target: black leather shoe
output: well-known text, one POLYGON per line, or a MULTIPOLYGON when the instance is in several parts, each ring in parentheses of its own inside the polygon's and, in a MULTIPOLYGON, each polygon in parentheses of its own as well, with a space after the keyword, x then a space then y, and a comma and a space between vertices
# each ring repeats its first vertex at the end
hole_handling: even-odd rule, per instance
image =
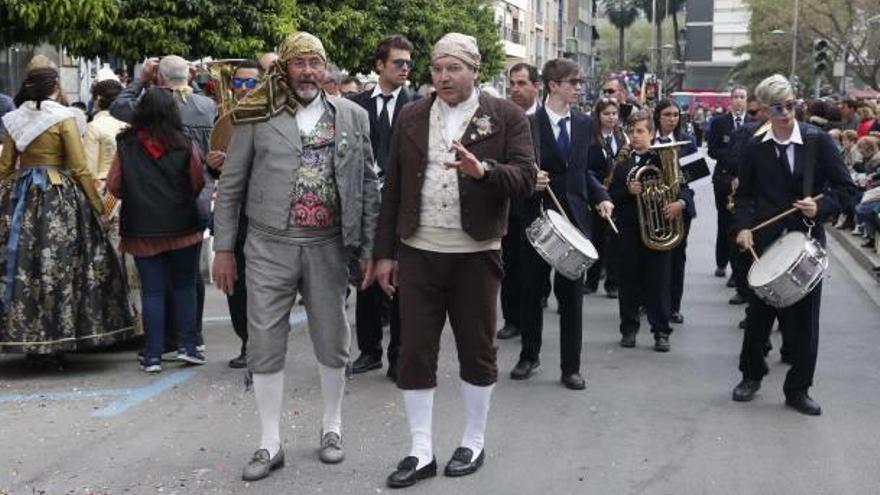
POLYGON ((805 392, 797 392, 786 396, 785 404, 801 413, 806 415, 817 416, 821 415, 822 411, 820 405, 815 401, 805 392))
POLYGON ((718 267, 714 272, 714 276, 720 278, 722 278, 726 276, 726 269, 722 267, 718 267))
POLYGON ((498 331, 496 338, 502 340, 509 339, 520 335, 520 331, 519 328, 511 324, 507 323, 498 331))
POLYGON ((481 451, 479 456, 473 460, 473 453, 470 448, 458 447, 454 452, 450 460, 447 464, 444 471, 444 475, 448 477, 456 477, 468 475, 474 473, 483 465, 485 453, 485 448, 481 451))
POLYGON ((382 368, 382 360, 381 356, 375 356, 362 353, 352 364, 352 374, 360 374, 372 370, 382 368))
POLYGON ((526 359, 520 359, 510 373, 510 378, 514 380, 524 380, 530 378, 540 367, 540 360, 533 361, 526 359))
POLYGON ((732 400, 738 402, 748 402, 754 399, 761 386, 761 382, 758 380, 743 379, 734 389, 732 395, 732 400))
POLYGON ((229 361, 228 365, 230 368, 239 369, 246 368, 247 364, 246 353, 243 353, 229 361))
POLYGON ((736 293, 728 302, 732 305, 741 305, 746 303, 747 301, 745 297, 738 293, 736 293))
POLYGON ((611 288, 606 288, 606 297, 610 299, 617 299, 618 297, 618 290, 615 286, 611 288))
POLYGON ((386 481, 387 485, 391 488, 400 488, 412 486, 421 480, 436 476, 437 472, 437 468, 436 457, 430 463, 420 469, 416 469, 418 464, 418 458, 412 456, 408 456, 401 461, 397 466, 396 470, 389 475, 386 481))
POLYGON ((728 279, 726 283, 726 286, 729 288, 735 288, 736 286, 736 282, 733 275, 731 275, 728 279))
POLYGON ((657 352, 669 352, 670 348, 669 336, 664 334, 655 334, 655 341, 654 350, 657 352))
POLYGON ((684 319, 683 315, 679 312, 673 312, 670 317, 670 321, 673 323, 679 324, 683 324, 684 323, 684 319))
POLYGON ((636 335, 633 331, 633 333, 627 333, 623 334, 620 342, 620 346, 626 348, 632 348, 636 346, 636 335))
POLYGON ((596 293, 598 290, 598 285, 585 284, 583 293, 585 294, 583 295, 588 295, 596 293))
POLYGON ((569 389, 574 390, 584 390, 586 387, 586 383, 584 378, 578 373, 573 373, 569 374, 563 374, 561 377, 561 381, 563 385, 569 389))

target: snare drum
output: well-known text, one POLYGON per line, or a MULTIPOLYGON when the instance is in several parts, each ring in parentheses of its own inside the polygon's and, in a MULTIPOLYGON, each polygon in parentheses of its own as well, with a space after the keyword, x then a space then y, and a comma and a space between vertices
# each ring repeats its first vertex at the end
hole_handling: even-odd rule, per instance
POLYGON ((789 232, 773 243, 751 267, 748 274, 748 283, 757 296, 773 307, 781 309, 795 304, 811 292, 822 279, 829 263, 826 251, 818 241, 801 232, 789 232))
POLYGON ((569 279, 574 280, 582 279, 584 273, 598 258, 598 252, 590 241, 572 224, 556 211, 547 210, 526 229, 526 236, 539 255, 559 273, 569 279))

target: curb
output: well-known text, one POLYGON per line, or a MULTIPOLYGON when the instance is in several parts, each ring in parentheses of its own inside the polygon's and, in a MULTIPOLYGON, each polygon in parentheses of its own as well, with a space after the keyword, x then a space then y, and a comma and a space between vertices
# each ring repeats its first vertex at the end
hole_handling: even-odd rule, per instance
POLYGON ((877 271, 880 271, 880 256, 873 251, 860 247, 863 238, 859 236, 853 236, 847 231, 840 230, 832 226, 828 226, 825 231, 830 235, 840 244, 844 247, 847 251, 856 261, 861 266, 873 277, 877 275, 877 271))

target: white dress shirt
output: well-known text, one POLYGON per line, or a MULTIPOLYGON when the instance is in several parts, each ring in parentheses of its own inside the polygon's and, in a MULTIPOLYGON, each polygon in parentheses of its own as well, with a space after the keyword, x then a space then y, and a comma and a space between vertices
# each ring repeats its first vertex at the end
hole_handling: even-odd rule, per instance
MULTIPOLYGON (((394 114, 399 95, 402 89, 402 85, 390 93, 392 97, 387 104, 387 110, 389 119, 389 123, 393 122, 394 114)), ((383 99, 380 97, 383 93, 378 83, 372 92, 371 97, 376 103, 376 114, 378 117, 381 113, 383 104, 383 99)))
POLYGON ((326 108, 323 96, 319 95, 310 102, 304 105, 298 101, 295 117, 299 131, 303 134, 309 134, 314 131, 317 124, 323 115, 326 108))
POLYGON ((570 109, 564 114, 559 114, 553 111, 549 106, 545 105, 545 109, 549 118, 554 135, 554 137, 557 141, 561 130, 559 124, 560 120, 567 117, 568 119, 565 124, 567 133, 569 137, 569 143, 572 139, 571 130, 571 116, 570 109))
MULTIPOLYGON (((795 122, 793 130, 788 140, 783 141, 776 137, 771 126, 763 137, 762 142, 765 142, 772 139, 777 144, 787 146, 786 153, 791 171, 793 174, 795 167, 795 152, 794 148, 791 144, 803 145, 802 137, 799 129, 799 125, 795 122)), ((779 157, 778 147, 776 150, 777 158, 779 157)))

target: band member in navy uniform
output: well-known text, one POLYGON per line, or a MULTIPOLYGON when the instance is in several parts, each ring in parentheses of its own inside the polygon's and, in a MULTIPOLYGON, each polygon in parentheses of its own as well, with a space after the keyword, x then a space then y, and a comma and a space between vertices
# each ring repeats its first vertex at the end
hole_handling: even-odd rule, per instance
MULTIPOLYGON (((771 127, 764 135, 750 140, 741 163, 734 221, 737 244, 743 249, 753 248, 759 255, 786 231, 810 232, 814 238, 825 245, 825 234, 821 223, 839 213, 841 204, 851 193, 854 186, 839 153, 828 135, 816 127, 795 121, 795 96, 789 80, 780 75, 774 75, 761 82, 754 90, 758 99, 769 107, 771 127), (753 233, 748 229, 793 206, 799 211, 753 233), (818 202, 812 198, 820 193, 825 195, 818 202)), ((804 414, 819 415, 822 407, 807 394, 814 377, 818 349, 819 315, 822 287, 821 283, 802 299, 793 305, 778 311, 778 316, 788 330, 786 344, 789 348, 791 364, 784 383, 785 404, 804 414)), ((743 379, 733 390, 733 400, 743 402, 753 400, 768 369, 764 356, 764 347, 777 311, 753 294, 749 298, 740 365, 743 379)))
MULTIPOLYGON (((537 185, 538 191, 545 191, 549 182, 562 206, 564 213, 585 236, 591 237, 591 224, 590 205, 594 205, 603 217, 609 216, 613 209, 609 195, 588 168, 592 120, 586 115, 570 107, 576 102, 583 82, 579 66, 575 62, 565 59, 553 59, 543 66, 542 80, 548 95, 544 105, 531 118, 533 141, 538 149, 537 157, 541 170, 537 185)), ((541 303, 542 281, 549 277, 551 266, 526 242, 521 253, 523 295, 521 320, 522 348, 519 361, 511 373, 511 379, 528 379, 540 364, 543 317, 541 303)), ((559 303, 560 325, 561 381, 568 389, 581 390, 587 385, 580 373, 583 323, 583 279, 570 280, 557 272, 553 284, 555 295, 559 303)), ((526 201, 524 208, 524 223, 528 225, 541 214, 541 207, 556 209, 551 199, 542 192, 526 201)))
POLYGON ((747 90, 741 86, 735 86, 731 91, 730 105, 729 112, 713 119, 708 136, 708 155, 716 161, 712 177, 714 195, 717 214, 717 230, 715 248, 715 259, 716 263, 715 276, 721 278, 725 277, 727 264, 732 263, 729 231, 731 226, 732 214, 727 208, 728 199, 736 182, 736 175, 735 164, 731 156, 733 152, 732 143, 732 134, 746 123, 746 110, 747 90))
MULTIPOLYGON (((619 105, 616 100, 602 97, 596 104, 593 114, 596 118, 591 133, 591 144, 589 154, 590 170, 603 184, 607 189, 615 157, 624 152, 628 142, 619 118, 619 105)), ((586 294, 596 292, 604 269, 605 275, 604 289, 608 298, 617 298, 618 292, 616 253, 617 236, 594 209, 592 221, 593 236, 592 240, 599 254, 599 259, 589 268, 585 285, 586 294)))
MULTIPOLYGON (((675 102, 668 99, 664 99, 657 103, 654 113, 654 125, 656 129, 654 144, 689 141, 689 143, 678 148, 678 156, 681 157, 690 155, 698 151, 695 142, 695 138, 682 127, 681 110, 675 102)), ((684 318, 681 312, 681 303, 683 295, 685 273, 687 241, 692 219, 696 217, 694 201, 689 201, 684 216, 684 238, 672 251, 671 268, 672 272, 671 285, 671 312, 670 321, 679 324, 684 322, 684 318)))
MULTIPOLYGON (((643 300, 647 310, 647 316, 655 341, 654 349, 658 352, 668 352, 670 348, 669 339, 671 332, 670 322, 671 251, 650 249, 643 241, 640 234, 640 221, 637 202, 643 189, 642 184, 634 179, 636 171, 647 164, 662 168, 658 154, 650 149, 653 133, 653 119, 648 111, 635 111, 626 123, 632 151, 627 158, 618 160, 615 164, 609 191, 617 210, 616 220, 619 231, 619 299, 621 340, 620 345, 626 348, 636 347, 636 337, 640 324, 640 306, 643 300)), ((693 199, 693 193, 686 184, 681 184, 677 201, 672 201, 664 207, 663 214, 668 220, 684 214, 693 199)))

